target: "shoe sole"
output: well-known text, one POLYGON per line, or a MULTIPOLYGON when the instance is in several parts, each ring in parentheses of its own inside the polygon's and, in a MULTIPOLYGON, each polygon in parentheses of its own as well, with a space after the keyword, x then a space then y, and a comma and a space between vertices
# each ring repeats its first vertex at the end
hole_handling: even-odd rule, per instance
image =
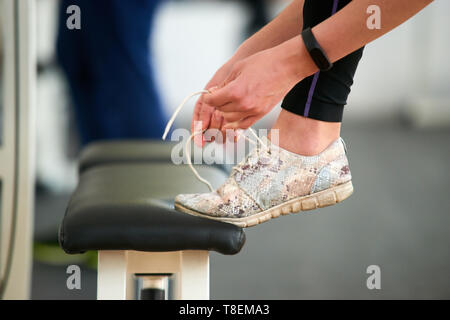
POLYGON ((293 213, 297 213, 301 211, 307 211, 319 208, 330 206, 341 202, 350 196, 353 192, 353 186, 351 180, 345 183, 332 188, 328 189, 309 195, 296 198, 279 205, 258 213, 252 216, 239 218, 215 217, 209 216, 190 209, 185 207, 179 203, 175 203, 175 209, 182 212, 187 213, 192 215, 224 222, 230 223, 243 228, 254 226, 278 217, 282 215, 287 215, 293 213))

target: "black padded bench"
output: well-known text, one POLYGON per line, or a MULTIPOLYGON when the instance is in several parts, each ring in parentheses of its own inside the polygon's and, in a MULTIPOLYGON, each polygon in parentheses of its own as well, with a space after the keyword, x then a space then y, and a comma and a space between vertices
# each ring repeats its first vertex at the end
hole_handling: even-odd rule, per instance
MULTIPOLYGON (((85 166, 80 175, 79 183, 68 205, 59 233, 60 245, 69 254, 81 253, 90 250, 98 250, 98 299, 124 299, 133 297, 134 290, 132 284, 134 275, 155 276, 175 275, 175 288, 174 297, 180 299, 209 299, 209 251, 214 251, 224 254, 235 254, 240 251, 245 241, 245 234, 242 229, 233 225, 180 213, 173 209, 173 200, 176 194, 183 192, 205 192, 205 186, 196 180, 186 166, 177 166, 169 162, 146 160, 132 161, 126 158, 122 161, 102 161, 90 162, 83 159, 92 165, 85 166)), ((217 185, 225 180, 225 173, 218 169, 208 166, 198 166, 199 173, 217 185)))
MULTIPOLYGON (((79 172, 81 173, 90 168, 100 165, 118 163, 171 163, 171 158, 172 148, 177 144, 172 142, 162 142, 159 140, 102 140, 91 143, 82 150, 79 159, 79 172)), ((213 164, 212 166, 226 172, 227 165, 213 164)))
POLYGON ((146 163, 169 163, 170 161, 171 151, 175 144, 170 142, 166 143, 162 143, 161 141, 149 140, 99 140, 91 143, 84 148, 81 153, 79 159, 79 171, 80 173, 90 168, 100 165, 118 163, 137 163, 141 162, 146 163))

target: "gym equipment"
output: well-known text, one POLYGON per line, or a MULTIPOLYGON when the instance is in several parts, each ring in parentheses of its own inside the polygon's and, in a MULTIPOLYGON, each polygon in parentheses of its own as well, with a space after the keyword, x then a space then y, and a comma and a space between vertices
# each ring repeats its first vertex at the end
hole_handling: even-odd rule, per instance
MULTIPOLYGON (((72 254, 84 252, 88 250, 98 250, 98 299, 120 299, 133 298, 135 291, 134 277, 144 277, 144 285, 140 298, 160 298, 164 296, 160 290, 165 290, 164 282, 169 276, 175 275, 175 288, 173 296, 178 299, 209 299, 209 251, 213 250, 223 254, 237 254, 245 243, 245 234, 242 229, 230 224, 192 216, 175 211, 170 203, 177 194, 183 192, 197 192, 206 189, 202 183, 193 178, 192 173, 184 166, 177 166, 171 163, 118 161, 112 162, 105 161, 82 171, 78 185, 68 205, 66 213, 60 228, 59 236, 61 247, 68 253, 72 254)), ((197 170, 214 184, 221 183, 226 177, 225 173, 219 169, 209 166, 196 166, 197 170)))
POLYGON ((35 22, 35 0, 26 1, 0 0, 0 6, 3 58, 1 69, 2 86, 1 90, 0 113, 0 160, 0 299, 26 299, 30 297, 32 255, 35 149, 35 87, 36 83, 35 22))
POLYGON ((149 140, 104 140, 92 142, 83 149, 79 157, 79 171, 80 173, 92 167, 103 164, 118 163, 148 162, 155 163, 159 162, 166 163, 170 162, 171 151, 175 143, 161 143, 161 141, 149 140))

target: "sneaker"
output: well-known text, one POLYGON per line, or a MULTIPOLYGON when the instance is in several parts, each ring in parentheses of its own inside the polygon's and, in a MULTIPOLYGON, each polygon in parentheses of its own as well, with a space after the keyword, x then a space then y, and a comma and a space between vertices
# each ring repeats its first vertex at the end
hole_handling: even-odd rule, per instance
POLYGON ((179 194, 175 200, 175 208, 179 211, 193 215, 234 224, 240 227, 250 227, 280 216, 333 205, 349 197, 352 193, 353 189, 345 145, 341 138, 333 142, 320 154, 313 156, 303 156, 290 152, 270 143, 267 138, 262 138, 260 144, 254 148, 240 164, 234 167, 228 179, 216 191, 198 194, 179 194))

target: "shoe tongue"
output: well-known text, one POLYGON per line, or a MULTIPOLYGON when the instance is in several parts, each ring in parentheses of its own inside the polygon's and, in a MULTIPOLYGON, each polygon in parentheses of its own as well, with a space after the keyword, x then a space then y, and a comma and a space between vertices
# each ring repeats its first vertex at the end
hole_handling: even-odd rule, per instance
POLYGON ((272 145, 271 144, 271 141, 266 137, 268 136, 263 136, 259 138, 261 139, 261 141, 268 146, 272 145))
POLYGON ((280 155, 280 153, 285 154, 283 155, 291 156, 293 155, 298 157, 301 155, 297 155, 286 150, 280 147, 276 144, 271 141, 267 136, 262 136, 258 138, 262 141, 256 141, 255 142, 257 143, 252 150, 247 159, 247 161, 256 157, 260 158, 261 154, 266 154, 264 153, 260 153, 256 150, 258 150, 258 147, 260 151, 264 150, 268 150, 270 155, 269 156, 270 158, 274 158, 280 155), (264 144, 262 146, 261 142, 264 144))
POLYGON ((262 141, 257 141, 257 145, 253 151, 253 158, 255 155, 259 158, 262 154, 263 156, 264 157, 268 157, 272 158, 276 156, 279 152, 283 152, 285 150, 272 143, 272 142, 267 136, 263 136, 259 138, 262 141), (258 149, 259 147, 259 153, 254 151, 258 149))
POLYGON ((276 148, 276 145, 272 144, 272 142, 266 137, 268 136, 262 136, 261 138, 260 136, 260 140, 265 144, 261 146, 261 144, 260 141, 255 141, 259 146, 260 144, 260 147, 264 147, 265 146, 270 147, 275 146, 276 148))
POLYGON ((270 149, 272 150, 283 151, 284 149, 280 147, 276 144, 271 141, 267 136, 264 136, 260 138, 263 143, 270 149))
POLYGON ((276 146, 272 144, 272 142, 266 137, 268 136, 263 136, 259 138, 260 140, 261 141, 255 140, 256 144, 254 147, 253 152, 259 148, 260 150, 262 149, 266 149, 266 146, 269 151, 272 147, 276 147, 276 146))

